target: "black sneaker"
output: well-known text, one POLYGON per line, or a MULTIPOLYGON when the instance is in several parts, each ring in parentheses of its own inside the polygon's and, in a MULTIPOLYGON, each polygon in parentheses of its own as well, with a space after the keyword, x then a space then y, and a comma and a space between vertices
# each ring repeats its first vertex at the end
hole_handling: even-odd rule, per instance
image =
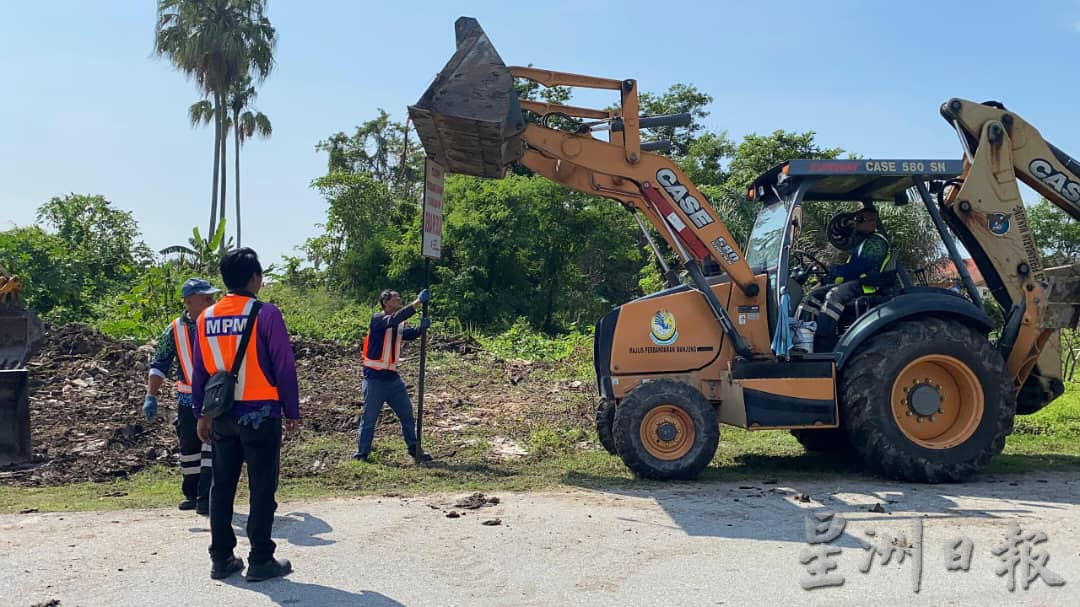
POLYGON ((237 572, 241 571, 244 567, 243 560, 232 555, 227 561, 213 562, 210 577, 215 580, 226 578, 237 572))
POLYGON ((420 462, 429 462, 433 460, 433 457, 429 454, 421 450, 419 457, 417 457, 416 452, 416 447, 408 448, 409 455, 415 459, 420 462))
POLYGON ((292 571, 292 567, 290 561, 286 559, 275 559, 258 565, 250 564, 247 571, 246 578, 247 582, 256 582, 286 575, 292 571))
POLYGON ((203 516, 209 516, 210 511, 209 508, 209 501, 205 502, 198 502, 196 508, 196 513, 203 516))
POLYGON ((197 508, 196 500, 190 499, 186 499, 178 505, 178 510, 184 511, 193 510, 197 508))
POLYGON ((355 455, 351 458, 355 461, 369 462, 368 457, 368 456, 364 455, 355 455))

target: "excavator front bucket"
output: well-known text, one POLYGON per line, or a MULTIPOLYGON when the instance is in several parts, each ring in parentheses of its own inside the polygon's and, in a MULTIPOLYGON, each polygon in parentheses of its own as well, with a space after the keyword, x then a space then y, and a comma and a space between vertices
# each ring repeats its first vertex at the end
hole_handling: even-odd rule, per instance
POLYGON ((28 394, 28 371, 24 365, 36 349, 41 337, 41 326, 36 316, 29 310, 13 303, 0 302, 0 465, 28 459, 32 456, 30 438, 30 416, 28 394))
POLYGON ((409 108, 409 114, 427 154, 449 172, 491 178, 502 178, 511 164, 519 159, 523 152, 521 137, 525 123, 513 83, 512 75, 475 19, 461 16, 455 23, 457 50, 417 103, 409 108))

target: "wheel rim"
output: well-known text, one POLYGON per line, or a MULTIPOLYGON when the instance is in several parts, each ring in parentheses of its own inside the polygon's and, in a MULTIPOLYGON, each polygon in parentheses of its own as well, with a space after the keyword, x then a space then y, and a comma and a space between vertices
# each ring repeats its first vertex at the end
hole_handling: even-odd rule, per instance
POLYGON ((918 357, 902 370, 893 383, 891 399, 893 416, 901 432, 914 443, 929 449, 947 449, 963 443, 972 436, 982 420, 984 409, 984 394, 980 381, 968 365, 951 356, 935 354, 918 357))
POLYGON ((682 409, 672 405, 660 405, 652 409, 644 416, 640 428, 640 437, 647 452, 658 459, 669 461, 676 460, 686 455, 694 444, 695 434, 694 424, 689 414, 682 409))

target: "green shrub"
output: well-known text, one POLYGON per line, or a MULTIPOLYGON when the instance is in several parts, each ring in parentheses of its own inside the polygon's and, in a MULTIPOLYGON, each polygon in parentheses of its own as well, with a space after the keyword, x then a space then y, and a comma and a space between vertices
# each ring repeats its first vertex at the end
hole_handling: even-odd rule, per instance
POLYGON ((360 342, 366 334, 375 306, 366 306, 323 288, 307 288, 290 286, 282 284, 271 284, 260 291, 260 298, 279 307, 291 334, 314 340, 329 340, 344 344, 360 342))
POLYGON ((486 350, 502 358, 519 358, 531 360, 556 361, 563 361, 570 357, 577 347, 584 343, 591 349, 591 335, 587 333, 575 332, 560 336, 549 336, 533 329, 524 317, 519 317, 510 329, 491 337, 478 336, 479 341, 486 350))

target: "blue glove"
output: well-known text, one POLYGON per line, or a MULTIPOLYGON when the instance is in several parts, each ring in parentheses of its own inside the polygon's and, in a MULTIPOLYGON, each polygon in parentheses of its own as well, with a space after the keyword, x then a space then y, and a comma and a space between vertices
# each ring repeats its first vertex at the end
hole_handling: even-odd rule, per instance
POLYGON ((423 289, 418 295, 418 300, 422 303, 426 303, 430 300, 431 296, 429 289, 423 289))
POLYGON ((419 325, 420 330, 425 330, 430 327, 431 323, 430 317, 423 317, 420 322, 419 325))
POLYGON ((144 398, 143 411, 145 416, 148 421, 152 421, 157 414, 158 403, 156 397, 148 395, 144 398))

